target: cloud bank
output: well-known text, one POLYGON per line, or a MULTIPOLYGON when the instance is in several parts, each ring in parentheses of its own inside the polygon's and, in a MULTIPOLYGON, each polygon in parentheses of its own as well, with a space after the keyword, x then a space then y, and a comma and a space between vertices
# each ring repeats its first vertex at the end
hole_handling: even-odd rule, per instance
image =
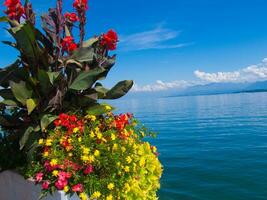
POLYGON ((218 72, 212 73, 206 72, 199 70, 194 70, 194 74, 197 79, 193 81, 181 80, 176 80, 169 82, 164 82, 159 80, 152 84, 149 84, 142 86, 135 84, 132 91, 137 92, 146 92, 161 91, 173 89, 178 89, 176 90, 183 89, 196 85, 211 83, 232 83, 251 82, 262 81, 267 80, 267 58, 264 58, 261 63, 255 65, 251 65, 241 69, 235 71, 225 72, 218 72))

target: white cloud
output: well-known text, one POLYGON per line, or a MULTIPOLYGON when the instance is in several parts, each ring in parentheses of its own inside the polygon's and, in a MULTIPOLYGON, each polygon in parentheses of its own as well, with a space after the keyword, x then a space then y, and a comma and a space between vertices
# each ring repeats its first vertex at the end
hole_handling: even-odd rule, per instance
POLYGON ((171 41, 169 40, 175 39, 180 35, 181 31, 180 31, 164 28, 163 29, 161 25, 154 29, 142 32, 136 33, 130 35, 120 36, 120 47, 122 50, 129 51, 136 50, 157 49, 170 49, 179 48, 193 44, 191 43, 186 43, 170 44, 166 44, 166 42, 171 41))
POLYGON ((267 58, 264 58, 261 63, 243 68, 242 69, 230 72, 223 72, 209 73, 198 70, 194 71, 195 76, 198 78, 203 81, 210 82, 217 82, 215 83, 224 82, 251 82, 263 80, 267 80, 267 58))
POLYGON ((197 84, 193 81, 177 80, 170 82, 164 82, 160 80, 157 80, 154 84, 150 84, 142 86, 140 86, 136 84, 133 86, 132 91, 137 92, 148 92, 161 91, 171 89, 183 89, 190 86, 196 85, 197 84))

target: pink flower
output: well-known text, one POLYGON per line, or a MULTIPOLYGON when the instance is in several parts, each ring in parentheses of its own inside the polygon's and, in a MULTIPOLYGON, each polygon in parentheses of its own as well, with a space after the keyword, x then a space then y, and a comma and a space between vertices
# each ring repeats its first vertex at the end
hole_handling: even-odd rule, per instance
POLYGON ((43 190, 47 190, 49 188, 50 182, 47 180, 43 182, 42 187, 43 190))
POLYGON ((35 178, 36 182, 41 182, 43 178, 43 174, 44 173, 40 172, 36 174, 36 180, 35 178))
POLYGON ((60 173, 59 171, 58 178, 59 180, 63 180, 68 179, 73 175, 69 172, 66 172, 62 171, 60 173))
POLYGON ((59 190, 63 190, 64 188, 68 183, 67 179, 61 180, 62 179, 58 179, 55 183, 55 187, 59 190))
POLYGON ((83 192, 83 185, 81 184, 76 184, 78 185, 74 185, 72 188, 72 191, 75 192, 83 192))
POLYGON ((94 170, 92 165, 88 165, 84 170, 83 172, 86 176, 87 175, 93 172, 93 170, 94 170))
POLYGON ((50 172, 57 168, 58 166, 59 165, 51 166, 51 165, 49 161, 45 161, 44 166, 47 171, 50 172))

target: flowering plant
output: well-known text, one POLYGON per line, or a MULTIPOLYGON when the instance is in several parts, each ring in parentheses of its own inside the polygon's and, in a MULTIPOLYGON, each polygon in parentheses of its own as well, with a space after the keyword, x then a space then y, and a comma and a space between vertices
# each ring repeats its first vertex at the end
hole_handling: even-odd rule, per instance
MULTIPOLYGON (((36 182, 42 185, 43 194, 56 190, 63 190, 69 194, 77 193, 82 200, 86 200, 88 195, 93 199, 105 199, 109 200, 116 199, 156 199, 156 192, 159 187, 159 179, 162 172, 162 168, 157 156, 158 155, 156 147, 152 146, 147 142, 143 142, 142 138, 151 134, 144 128, 137 126, 137 122, 131 114, 127 114, 115 115, 109 112, 100 116, 91 115, 90 113, 83 117, 79 117, 75 115, 61 114, 55 122, 55 129, 50 130, 48 138, 39 140, 40 155, 41 159, 33 163, 27 176, 34 177, 36 182)), ((111 108, 110 106, 105 106, 108 112, 111 108)))
POLYGON ((95 36, 88 40, 84 40, 85 36, 86 11, 88 10, 88 4, 87 0, 74 0, 73 5, 73 12, 63 12, 62 4, 62 0, 57 0, 56 8, 50 8, 48 13, 41 16, 42 26, 42 31, 36 28, 35 21, 35 15, 31 3, 26 0, 24 5, 18 0, 5 0, 6 16, 0 17, 0 22, 8 22, 8 31, 16 42, 4 41, 4 43, 18 50, 19 54, 18 59, 11 65, 0 69, 0 97, 4 98, 0 103, 0 125, 5 135, 0 135, 1 146, 0 151, 8 154, 7 147, 14 149, 12 154, 21 155, 20 149, 24 155, 17 158, 11 163, 0 160, 0 169, 10 168, 25 163, 25 159, 32 160, 32 154, 36 148, 38 139, 47 137, 45 130, 53 126, 52 123, 60 112, 78 111, 82 113, 94 106, 99 105, 97 99, 116 99, 122 97, 131 89, 133 82, 129 80, 121 81, 110 89, 105 88, 99 81, 105 78, 115 63, 116 55, 109 55, 109 51, 117 49, 118 36, 114 30, 110 30, 106 33, 99 36, 95 36), (79 35, 75 36, 74 28, 78 28, 79 35))
POLYGON ((4 99, 0 103, 0 125, 3 132, 0 136, 0 170, 17 168, 25 175, 34 179, 36 183, 42 185, 43 194, 52 193, 56 190, 63 190, 68 194, 77 193, 81 199, 104 199, 108 200, 117 199, 157 199, 156 193, 159 187, 159 181, 162 171, 162 167, 158 159, 156 148, 144 141, 144 137, 153 135, 143 127, 139 126, 131 114, 113 115, 111 106, 99 103, 97 99, 116 99, 122 97, 131 89, 133 82, 129 80, 121 81, 110 89, 105 88, 99 81, 105 78, 115 63, 115 55, 110 56, 109 52, 115 50, 119 40, 116 32, 112 30, 85 41, 86 12, 88 8, 88 0, 74 0, 73 4, 74 12, 67 12, 63 13, 62 0, 57 0, 56 8, 50 8, 48 13, 41 16, 43 30, 36 29, 35 16, 31 3, 26 0, 24 5, 18 0, 5 0, 6 16, 0 18, 0 22, 8 22, 8 31, 16 42, 4 41, 4 43, 18 50, 19 56, 15 62, 7 67, 0 69, 0 96, 4 99), (73 29, 79 28, 79 36, 75 37, 73 29))

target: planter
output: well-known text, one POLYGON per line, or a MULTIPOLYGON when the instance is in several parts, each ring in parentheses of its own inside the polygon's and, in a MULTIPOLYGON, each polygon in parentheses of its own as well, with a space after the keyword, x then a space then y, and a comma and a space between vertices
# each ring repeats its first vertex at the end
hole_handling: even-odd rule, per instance
MULTIPOLYGON (((0 174, 0 199, 3 200, 38 200, 41 191, 41 187, 34 184, 32 181, 26 180, 20 175, 15 172, 11 171, 5 171, 1 173, 0 174)), ((64 191, 58 191, 60 192, 56 192, 53 196, 49 195, 48 196, 43 199, 45 200, 79 200, 79 198, 76 194, 71 197, 70 197, 63 192, 64 191)))

